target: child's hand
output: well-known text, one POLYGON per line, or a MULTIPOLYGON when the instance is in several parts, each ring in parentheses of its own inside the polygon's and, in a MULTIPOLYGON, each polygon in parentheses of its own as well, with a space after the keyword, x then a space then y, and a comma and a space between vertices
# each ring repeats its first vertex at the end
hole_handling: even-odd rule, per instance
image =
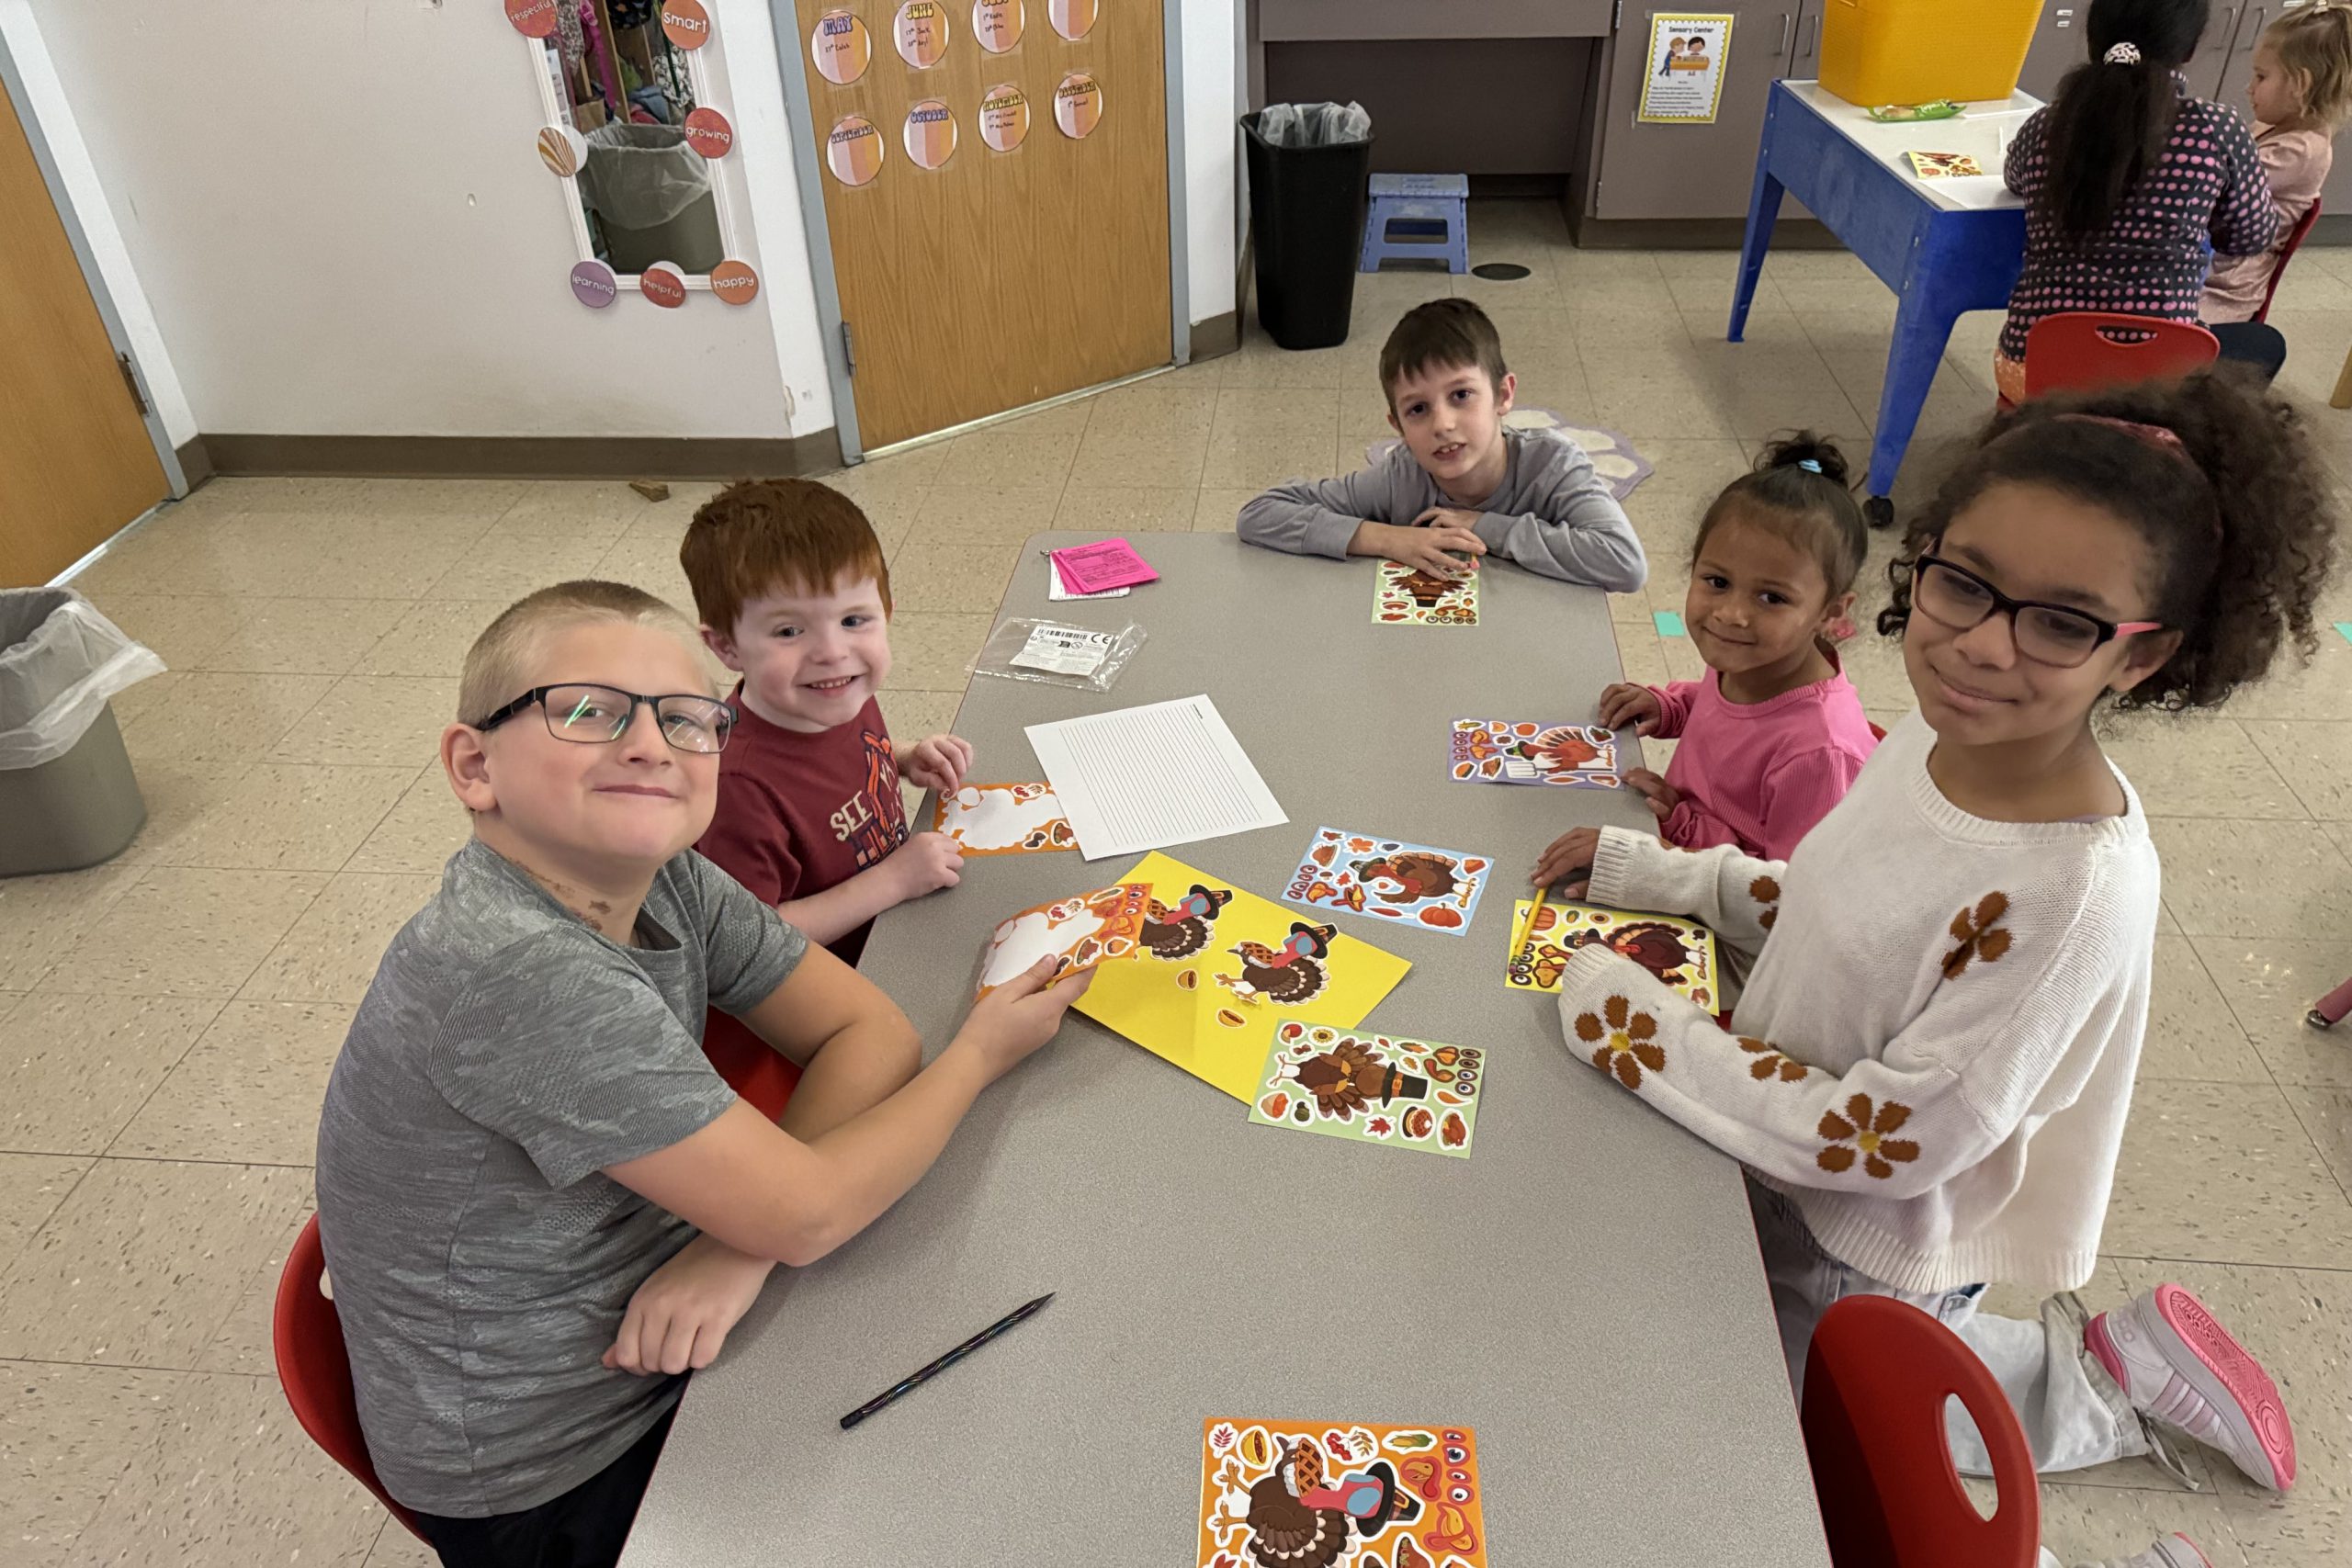
POLYGON ((631 1296, 615 1342, 602 1356, 603 1366, 638 1375, 672 1374, 707 1367, 720 1351, 728 1333, 753 1303, 774 1264, 733 1250, 707 1235, 698 1236, 649 1276, 631 1296))
POLYGON ((956 1039, 979 1055, 992 1080, 1044 1045, 1057 1031, 1069 1006, 1091 987, 1094 972, 1091 969, 1057 984, 1048 983, 1058 960, 1049 955, 976 1001, 956 1039))
POLYGON ((896 873, 900 902, 937 891, 959 885, 963 858, 957 841, 946 835, 935 832, 916 833, 896 850, 884 863, 896 873))
POLYGON ((1684 798, 1658 774, 1645 768, 1628 771, 1623 777, 1624 785, 1643 795, 1662 827, 1684 798))
POLYGON ((960 789, 972 762, 973 750, 968 742, 956 736, 944 733, 927 737, 909 750, 901 766, 902 776, 918 786, 947 796, 960 789))
POLYGON ((1469 530, 1448 523, 1421 527, 1366 523, 1368 552, 1448 581, 1460 581, 1472 575, 1476 566, 1458 558, 1464 554, 1474 558, 1487 554, 1487 545, 1469 530))
POLYGON ((1592 863, 1597 853, 1600 829, 1580 826, 1557 839, 1545 850, 1530 878, 1531 884, 1539 886, 1558 885, 1562 897, 1578 900, 1587 895, 1592 863))
POLYGON ((1657 692, 1637 683, 1621 682, 1606 687, 1600 699, 1600 722, 1611 729, 1620 729, 1631 725, 1639 736, 1652 735, 1662 715, 1662 705, 1657 692))

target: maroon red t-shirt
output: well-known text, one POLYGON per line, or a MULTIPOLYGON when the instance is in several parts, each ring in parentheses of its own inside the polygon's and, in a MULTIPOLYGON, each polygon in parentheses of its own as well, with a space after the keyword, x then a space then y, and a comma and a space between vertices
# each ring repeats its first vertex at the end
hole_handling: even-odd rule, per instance
MULTIPOLYGON (((763 902, 772 906, 824 892, 882 861, 909 837, 892 746, 878 704, 870 698, 854 720, 815 734, 788 730, 764 721, 743 705, 740 688, 730 700, 737 722, 721 762, 715 818, 696 848, 763 902)), ((741 1021, 713 1010, 703 1038, 707 1055, 737 1092, 772 1117, 779 1112, 798 1072, 741 1021)), ((826 945, 846 963, 856 964, 869 928, 863 925, 826 945)))

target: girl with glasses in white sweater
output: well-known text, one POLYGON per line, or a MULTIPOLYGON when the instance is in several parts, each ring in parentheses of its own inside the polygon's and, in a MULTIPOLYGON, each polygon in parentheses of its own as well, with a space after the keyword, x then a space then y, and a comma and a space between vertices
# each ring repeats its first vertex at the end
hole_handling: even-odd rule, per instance
MULTIPOLYGON (((1606 947, 1582 948, 1564 972, 1558 1002, 1567 1047, 1744 1165, 1792 1378, 1800 1385, 1812 1326, 1840 1296, 1869 1292, 1909 1301, 1953 1327, 2004 1384, 2043 1471, 2165 1450, 2171 1431, 2217 1446, 2259 1483, 2284 1491, 2295 1478, 2293 1433, 2270 1377, 2190 1293, 2169 1284, 2094 1318, 2070 1293, 2092 1277, 2148 1010, 2160 870, 2140 803, 2090 728, 2097 707, 2210 707, 2266 672, 2285 642, 2313 648, 2313 606, 2331 563, 2335 518, 2323 468, 2294 415, 2234 371, 2027 404, 1995 422, 1909 533, 1879 629, 1900 637, 1918 708, 1890 733, 1848 795, 1781 863, 1725 847, 1689 853, 1625 829, 1578 829, 1550 846, 1532 878, 1601 905, 1693 917, 1754 964, 1731 1029, 1606 947), (2039 1323, 1997 1319, 1973 1311, 1986 1282, 2051 1290, 2039 1323)), ((2177 1535, 2128 1560, 2136 1568, 2199 1568, 2204 1558, 2177 1535)), ((1983 1472, 1984 1450, 1962 1415, 1950 1436, 1961 1467, 1983 1472)))

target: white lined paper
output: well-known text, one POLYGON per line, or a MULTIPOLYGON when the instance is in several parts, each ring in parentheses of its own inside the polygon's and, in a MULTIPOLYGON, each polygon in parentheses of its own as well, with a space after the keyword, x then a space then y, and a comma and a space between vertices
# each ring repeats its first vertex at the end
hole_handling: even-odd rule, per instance
POLYGON ((1078 839, 1082 857, 1090 861, 1185 844, 1287 822, 1287 818, 1207 694, 1028 727, 1025 732, 1078 839))

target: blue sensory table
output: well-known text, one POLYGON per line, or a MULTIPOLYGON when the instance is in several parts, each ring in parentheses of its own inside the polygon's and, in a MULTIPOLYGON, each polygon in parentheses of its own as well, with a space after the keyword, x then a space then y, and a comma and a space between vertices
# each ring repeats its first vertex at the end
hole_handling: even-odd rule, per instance
POLYGON ((1769 100, 1726 339, 1740 342, 1784 191, 1801 202, 1899 297, 1867 478, 1868 512, 1874 525, 1893 521, 1889 493, 1957 318, 1971 310, 2005 309, 2022 265, 2024 208, 2000 178, 2008 140, 2041 103, 2027 95, 1967 106, 1964 117, 1939 121, 1881 123, 1812 82, 1776 82, 1769 100), (1910 172, 1905 151, 1961 152, 1976 158, 1982 176, 1922 180, 1910 172))

